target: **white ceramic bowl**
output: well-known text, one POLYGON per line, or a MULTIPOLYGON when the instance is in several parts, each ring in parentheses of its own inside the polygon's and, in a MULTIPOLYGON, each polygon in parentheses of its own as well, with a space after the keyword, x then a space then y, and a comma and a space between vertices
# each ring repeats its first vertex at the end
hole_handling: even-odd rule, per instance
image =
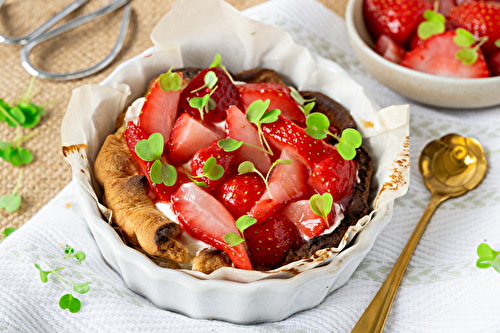
POLYGON ((463 109, 482 108, 500 104, 500 77, 495 77, 475 79, 461 79, 438 76, 420 72, 392 63, 376 53, 373 49, 374 43, 367 30, 364 20, 362 6, 364 0, 349 0, 346 11, 346 20, 348 36, 355 53, 366 70, 377 80, 397 93, 415 101, 425 104, 439 107, 463 109))

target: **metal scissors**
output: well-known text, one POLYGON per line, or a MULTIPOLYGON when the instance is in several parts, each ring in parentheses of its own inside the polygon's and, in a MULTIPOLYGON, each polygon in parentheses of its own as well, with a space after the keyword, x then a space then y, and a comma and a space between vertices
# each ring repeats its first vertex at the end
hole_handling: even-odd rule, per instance
MULTIPOLYGON (((39 27, 30 33, 23 36, 15 37, 10 37, 0 34, 0 43, 11 44, 24 44, 21 50, 20 56, 22 65, 27 72, 36 77, 45 79, 62 80, 73 80, 91 75, 101 70, 110 64, 117 56, 124 44, 130 20, 130 16, 131 10, 128 4, 131 0, 116 0, 87 15, 70 20, 61 26, 50 31, 45 32, 66 16, 90 0, 76 0, 39 27), (106 58, 97 64, 87 69, 69 73, 56 73, 45 71, 38 69, 30 62, 29 55, 30 51, 37 45, 43 42, 115 10, 125 5, 124 13, 122 17, 120 29, 117 40, 113 48, 106 58)), ((0 8, 4 1, 0 0, 0 8)))

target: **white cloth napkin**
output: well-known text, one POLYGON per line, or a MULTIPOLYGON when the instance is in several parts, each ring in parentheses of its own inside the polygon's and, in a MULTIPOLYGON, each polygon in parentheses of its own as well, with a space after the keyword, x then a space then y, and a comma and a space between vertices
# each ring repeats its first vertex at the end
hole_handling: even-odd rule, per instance
POLYGON ((366 90, 381 107, 411 103, 411 181, 409 194, 396 201, 392 220, 376 241, 374 247, 346 284, 329 296, 317 307, 296 314, 280 322, 246 326, 208 320, 197 320, 157 308, 146 299, 129 290, 119 275, 103 260, 76 201, 71 184, 27 223, 0 244, 0 330, 10 332, 160 332, 349 332, 377 292, 400 253, 431 197, 421 179, 417 166, 419 154, 427 142, 449 133, 457 133, 478 139, 486 150, 489 169, 485 179, 479 187, 466 195, 443 203, 435 213, 410 263, 397 295, 384 332, 498 332, 500 328, 500 275, 491 268, 482 270, 475 267, 477 246, 486 239, 493 248, 500 249, 500 224, 496 217, 500 212, 499 172, 500 156, 500 107, 481 110, 439 110, 414 103, 394 93, 377 82, 364 70, 355 57, 348 42, 344 21, 315 0, 274 0, 244 11, 248 17, 288 30, 296 42, 325 57, 337 62, 366 90), (89 293, 76 296, 82 301, 82 309, 75 315, 59 308, 58 300, 68 290, 52 276, 46 284, 42 283, 34 263, 46 262, 53 268, 64 266, 63 275, 76 282, 91 282, 89 293), (62 259, 64 243, 86 253, 87 258, 81 265, 74 259, 62 259))

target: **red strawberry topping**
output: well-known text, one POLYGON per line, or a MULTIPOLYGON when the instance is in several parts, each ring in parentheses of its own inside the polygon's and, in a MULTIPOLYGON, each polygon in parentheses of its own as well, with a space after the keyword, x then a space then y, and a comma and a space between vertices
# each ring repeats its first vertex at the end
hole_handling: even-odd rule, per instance
POLYGON ((266 190, 266 187, 263 179, 253 172, 252 174, 247 174, 237 175, 227 179, 217 187, 215 193, 216 197, 220 200, 236 219, 243 215, 247 214, 260 198, 266 190))
POLYGON ((386 35, 381 35, 377 41, 374 50, 379 54, 388 60, 397 64, 401 62, 406 54, 406 49, 392 40, 391 38, 386 35))
POLYGON ((269 191, 266 191, 251 210, 249 215, 255 217, 258 221, 262 221, 273 215, 285 206, 292 201, 304 198, 309 194, 309 190, 307 183, 308 172, 304 164, 298 159, 290 148, 285 148, 281 154, 280 159, 287 159, 293 162, 290 164, 280 164, 273 171, 271 179, 269 181, 269 191), (269 193, 271 191, 271 197, 269 193))
POLYGON ((288 119, 289 119, 296 123, 304 124, 306 119, 304 113, 297 103, 292 97, 290 88, 274 83, 246 83, 248 84, 239 85, 238 88, 242 98, 242 100, 246 110, 251 103, 257 100, 265 101, 268 99, 271 101, 269 105, 268 110, 278 109, 281 110, 281 115, 288 119))
POLYGON ((499 50, 493 54, 488 60, 488 63, 492 76, 500 76, 500 50, 499 50))
POLYGON ((481 50, 478 50, 478 59, 474 64, 469 66, 465 65, 455 57, 456 53, 462 48, 455 43, 454 38, 456 35, 455 31, 449 31, 442 34, 432 36, 426 40, 420 45, 408 53, 401 63, 401 65, 415 70, 431 74, 451 77, 468 78, 473 78, 488 77, 490 73, 481 50))
POLYGON ((281 150, 287 147, 291 147, 295 150, 295 155, 306 165, 310 168, 313 168, 315 164, 324 159, 329 153, 331 149, 331 146, 327 145, 321 140, 317 140, 306 134, 305 130, 284 117, 279 116, 278 120, 269 124, 263 124, 262 127, 267 139, 276 147, 281 150))
MULTIPOLYGON (((224 174, 225 176, 229 168, 234 157, 234 152, 226 152, 218 146, 217 141, 214 141, 210 147, 201 149, 196 152, 191 161, 191 172, 192 176, 200 176, 204 173, 203 169, 207 161, 210 157, 214 157, 216 159, 216 163, 221 166, 224 170, 224 174)), ((202 176, 203 177, 197 179, 198 181, 202 181, 206 184, 208 189, 211 190, 215 188, 219 183, 223 181, 224 176, 218 179, 211 179, 206 176, 202 176)))
POLYGON ((374 41, 378 39, 380 35, 384 34, 388 36, 397 43, 403 46, 407 45, 420 23, 424 20, 423 13, 427 10, 432 8, 431 2, 426 0, 365 0, 363 7, 364 18, 370 33, 374 41))
POLYGON ((205 242, 216 248, 225 252, 232 261, 235 266, 242 269, 251 270, 252 268, 244 242, 237 245, 231 248, 223 239, 224 235, 230 232, 240 234, 236 227, 234 218, 220 202, 201 188, 193 183, 188 183, 179 187, 172 197, 172 207, 178 218, 186 230, 195 238, 205 242))
POLYGON ((356 180, 357 168, 357 164, 355 160, 344 160, 340 155, 336 149, 333 149, 330 155, 315 166, 311 175, 307 183, 320 194, 327 192, 331 194, 334 202, 340 201, 351 196, 354 190, 356 180))
POLYGON ((299 200, 288 205, 282 212, 286 217, 298 227, 302 234, 308 238, 321 235, 330 226, 332 226, 332 223, 335 213, 333 208, 331 212, 328 216, 329 222, 328 226, 325 222, 323 218, 315 214, 311 208, 309 200, 299 200))
POLYGON ((267 219, 263 222, 252 226, 244 230, 245 238, 247 244, 251 262, 254 267, 260 269, 266 269, 275 267, 281 264, 290 250, 297 250, 304 242, 297 228, 294 224, 287 220, 285 216, 274 216, 267 219))
POLYGON ((469 31, 477 38, 479 37, 488 36, 488 41, 480 47, 487 57, 499 49, 494 45, 496 40, 500 39, 500 3, 492 1, 480 1, 478 2, 470 2, 453 8, 450 13, 450 19, 452 23, 469 31))
MULTIPOLYGON (((227 111, 226 128, 227 137, 253 145, 258 147, 262 147, 260 143, 259 135, 257 129, 249 122, 244 114, 235 106, 231 106, 227 111)), ((271 166, 271 160, 268 154, 251 146, 243 145, 236 151, 233 163, 237 165, 244 161, 251 161, 259 171, 266 174, 271 166)))
POLYGON ((237 88, 232 82, 230 78, 222 68, 218 67, 213 68, 207 68, 203 70, 193 78, 187 86, 183 90, 179 101, 178 110, 179 113, 188 112, 194 119, 201 119, 200 111, 197 109, 190 106, 189 101, 194 97, 203 97, 207 94, 211 93, 212 89, 206 87, 200 90, 196 90, 205 85, 204 78, 209 71, 213 72, 217 77, 217 82, 211 95, 211 97, 215 102, 215 108, 211 110, 203 117, 204 121, 219 122, 226 118, 226 110, 233 104, 242 110, 242 103, 240 95, 237 88))
POLYGON ((183 113, 177 120, 173 129, 168 146, 168 160, 175 165, 185 163, 200 149, 208 147, 212 144, 213 141, 224 138, 224 132, 213 125, 208 123, 202 123, 194 119, 188 113, 183 113))
MULTIPOLYGON (((139 125, 148 137, 154 133, 161 133, 166 141, 169 139, 177 114, 177 107, 181 91, 180 89, 176 91, 172 90, 166 92, 161 89, 159 83, 159 79, 156 79, 152 85, 143 105, 139 118, 139 125)), ((182 77, 182 73, 176 73, 182 77)))

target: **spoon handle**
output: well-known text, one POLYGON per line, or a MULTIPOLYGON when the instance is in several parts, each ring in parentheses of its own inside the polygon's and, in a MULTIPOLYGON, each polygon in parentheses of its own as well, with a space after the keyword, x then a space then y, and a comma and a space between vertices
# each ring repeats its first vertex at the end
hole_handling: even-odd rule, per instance
POLYGON ((400 256, 378 292, 353 329, 351 333, 369 333, 382 332, 387 318, 400 283, 410 259, 427 225, 430 218, 439 204, 449 197, 446 196, 434 194, 431 199, 420 220, 414 230, 400 256))

